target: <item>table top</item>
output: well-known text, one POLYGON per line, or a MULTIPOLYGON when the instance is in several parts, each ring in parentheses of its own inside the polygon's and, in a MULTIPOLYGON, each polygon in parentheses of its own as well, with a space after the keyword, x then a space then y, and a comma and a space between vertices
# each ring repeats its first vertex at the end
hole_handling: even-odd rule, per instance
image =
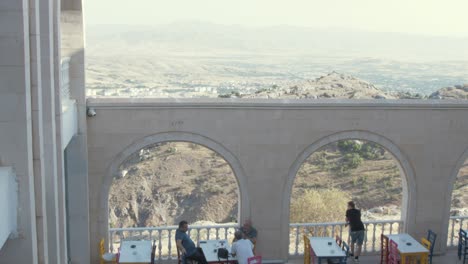
POLYGON ((408 234, 404 233, 402 234, 387 235, 388 238, 398 244, 398 249, 402 254, 413 253, 427 253, 430 251, 427 249, 416 240, 408 234))
POLYGON ((345 253, 339 246, 336 242, 334 238, 328 237, 309 237, 310 242, 311 246, 314 251, 316 256, 319 257, 345 257, 346 255, 345 253))
POLYGON ((151 255, 152 245, 151 241, 121 241, 119 263, 151 263, 151 255))
POLYGON ((201 240, 199 243, 200 247, 203 251, 205 255, 207 262, 219 262, 218 258, 217 253, 218 248, 225 248, 228 250, 229 254, 229 260, 236 260, 236 258, 232 256, 231 255, 231 247, 228 241, 229 240, 222 239, 218 240, 201 240))

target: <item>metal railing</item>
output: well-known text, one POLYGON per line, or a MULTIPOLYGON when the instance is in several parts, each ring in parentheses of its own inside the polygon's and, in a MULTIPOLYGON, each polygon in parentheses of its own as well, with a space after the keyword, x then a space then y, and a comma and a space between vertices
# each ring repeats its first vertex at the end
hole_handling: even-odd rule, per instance
MULTIPOLYGON (((328 237, 334 237, 339 236, 341 239, 349 244, 349 232, 345 222, 333 222, 331 223, 312 223, 290 224, 290 231, 289 256, 299 256, 304 254, 304 248, 303 235, 309 236, 328 237)), ((362 250, 365 253, 374 253, 380 251, 380 234, 388 234, 401 233, 403 224, 403 222, 399 220, 383 220, 381 221, 367 221, 363 222, 366 230, 366 233, 362 250)))
POLYGON ((455 247, 458 245, 459 237, 458 238, 460 228, 467 230, 468 228, 468 216, 451 216, 449 222, 448 231, 447 242, 447 246, 450 247, 455 247))
MULTIPOLYGON (((156 260, 177 260, 177 251, 174 238, 177 226, 165 226, 167 227, 135 228, 109 228, 109 252, 118 252, 118 248, 122 240, 152 240, 156 241, 156 260)), ((290 225, 289 256, 296 256, 303 255, 303 235, 312 236, 325 236, 334 237, 337 235, 343 238, 343 241, 349 241, 348 230, 344 222, 335 222, 331 223, 294 223, 290 225)), ((400 233, 402 228, 402 221, 396 220, 386 220, 382 221, 371 221, 363 222, 367 231, 363 247, 363 252, 367 253, 380 251, 380 233, 389 234, 400 233)), ((226 239, 230 242, 234 237, 234 231, 240 227, 236 224, 220 224, 209 226, 190 226, 188 233, 194 242, 198 245, 200 240, 219 239, 226 239)))
MULTIPOLYGON (((109 252, 117 253, 121 240, 152 240, 156 241, 156 260, 177 260, 177 251, 175 243, 175 233, 178 226, 164 226, 166 227, 120 228, 109 228, 109 252)), ((199 240, 220 239, 226 239, 231 242, 234 237, 234 233, 240 226, 236 224, 217 224, 219 225, 207 226, 196 226, 190 225, 189 227, 188 234, 199 247, 199 240)))

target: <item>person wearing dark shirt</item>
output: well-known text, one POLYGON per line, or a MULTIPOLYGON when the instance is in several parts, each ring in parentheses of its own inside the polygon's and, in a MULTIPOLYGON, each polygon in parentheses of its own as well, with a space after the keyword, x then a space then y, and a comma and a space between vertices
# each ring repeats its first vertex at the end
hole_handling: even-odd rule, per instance
POLYGON ((363 224, 361 220, 361 211, 355 208, 355 204, 353 201, 349 201, 347 206, 348 208, 346 212, 346 221, 350 226, 351 246, 350 244, 351 250, 351 256, 354 256, 354 262, 359 264, 359 257, 361 252, 365 234, 365 229, 363 224), (355 252, 355 243, 357 245, 357 249, 355 252))
POLYGON ((176 231, 175 240, 176 238, 176 245, 180 253, 181 251, 183 264, 187 264, 186 263, 187 258, 194 260, 201 264, 207 264, 207 261, 202 249, 196 247, 194 243, 187 233, 188 225, 187 221, 182 221, 179 223, 179 227, 176 231))

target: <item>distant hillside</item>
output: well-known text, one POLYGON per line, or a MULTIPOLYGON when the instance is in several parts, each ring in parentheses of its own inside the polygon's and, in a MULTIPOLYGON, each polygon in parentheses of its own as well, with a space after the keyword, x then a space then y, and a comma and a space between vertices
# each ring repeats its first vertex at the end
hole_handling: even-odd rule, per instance
POLYGON ((383 91, 371 84, 367 82, 351 76, 334 72, 333 72, 325 76, 320 77, 314 80, 310 80, 299 82, 287 88, 275 87, 268 89, 260 90, 252 94, 238 95, 242 98, 261 98, 302 99, 306 98, 313 99, 323 98, 344 99, 396 99, 397 96, 383 91))
POLYGON ((467 84, 461 85, 454 85, 456 86, 442 88, 437 91, 433 93, 428 97, 431 99, 468 99, 468 82, 467 84))
POLYGON ((196 21, 182 21, 168 24, 151 26, 137 25, 87 25, 86 32, 87 36, 87 50, 93 54, 101 52, 108 53, 114 51, 121 47, 126 54, 155 54, 170 51, 186 53, 214 53, 225 52, 238 53, 270 53, 319 54, 328 56, 332 54, 345 57, 354 56, 377 56, 388 58, 455 60, 468 60, 468 52, 466 48, 467 38, 447 37, 441 37, 384 32, 349 31, 332 29, 322 30, 306 27, 289 26, 251 27, 236 25, 225 25, 196 21))

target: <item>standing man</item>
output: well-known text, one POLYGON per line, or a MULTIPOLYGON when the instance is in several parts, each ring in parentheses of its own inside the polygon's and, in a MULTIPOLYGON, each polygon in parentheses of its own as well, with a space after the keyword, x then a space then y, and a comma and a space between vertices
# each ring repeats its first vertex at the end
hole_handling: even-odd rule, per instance
POLYGON ((201 264, 207 264, 206 258, 201 248, 197 248, 194 243, 188 235, 187 233, 188 225, 187 221, 181 221, 175 235, 176 243, 178 250, 181 251, 183 264, 186 264, 186 260, 187 258, 195 260, 201 264))
POLYGON ((349 256, 354 256, 354 262, 359 264, 359 257, 362 249, 362 245, 364 240, 365 230, 364 226, 361 220, 361 214, 360 210, 356 209, 354 201, 349 201, 347 206, 348 208, 346 212, 346 223, 347 221, 346 227, 349 223, 350 227, 351 245, 350 244, 351 250, 351 255, 349 256), (355 244, 357 244, 357 250, 355 253, 355 244))
POLYGON ((236 242, 234 242, 231 248, 231 252, 232 256, 237 256, 237 258, 238 264, 248 264, 248 258, 252 257, 254 256, 253 251, 254 246, 252 242, 248 239, 244 237, 243 238, 243 233, 239 230, 234 233, 236 242))

